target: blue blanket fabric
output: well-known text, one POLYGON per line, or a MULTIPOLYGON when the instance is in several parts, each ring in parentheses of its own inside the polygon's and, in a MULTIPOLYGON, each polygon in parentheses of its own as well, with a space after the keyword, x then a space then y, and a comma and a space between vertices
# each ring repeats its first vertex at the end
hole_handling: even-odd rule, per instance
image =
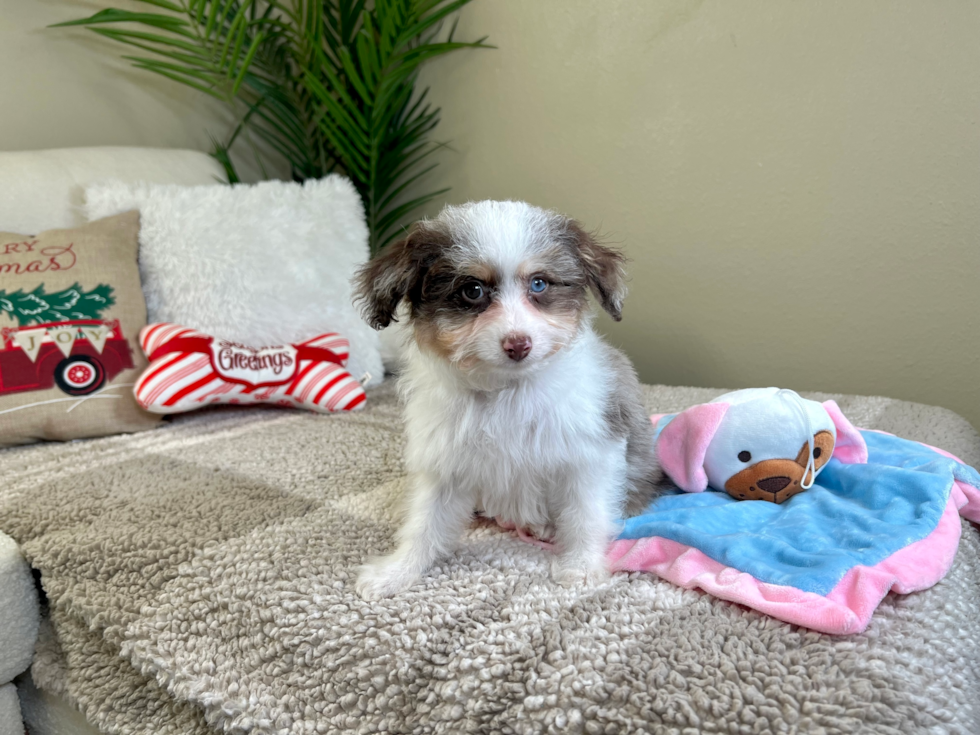
POLYGON ((873 566, 910 543, 923 539, 934 530, 947 505, 954 479, 980 488, 980 473, 918 443, 874 432, 862 431, 869 453, 868 464, 846 464, 831 458, 812 488, 779 505, 762 501, 738 501, 723 492, 686 493, 678 490, 664 494, 651 505, 647 513, 625 520, 621 540, 659 536, 693 547, 720 563, 750 574, 762 582, 788 586, 823 595, 828 594, 851 568, 857 565, 873 566))

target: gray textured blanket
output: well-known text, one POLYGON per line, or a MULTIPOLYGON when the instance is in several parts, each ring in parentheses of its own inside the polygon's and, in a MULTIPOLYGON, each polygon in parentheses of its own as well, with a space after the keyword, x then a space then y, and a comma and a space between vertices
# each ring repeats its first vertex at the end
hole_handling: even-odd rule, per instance
MULTIPOLYGON (((355 567, 367 556, 389 549, 395 524, 394 506, 405 485, 401 460, 403 433, 393 389, 388 384, 371 393, 369 409, 357 415, 326 417, 278 410, 228 409, 185 416, 160 429, 137 435, 0 452, 0 527, 16 539, 41 578, 51 605, 33 671, 38 686, 68 698, 106 733, 314 733, 347 732, 438 733, 639 732, 662 733, 979 733, 980 721, 980 544, 976 527, 966 524, 956 563, 945 581, 924 593, 886 598, 865 634, 836 639, 793 627, 743 608, 639 574, 619 575, 597 589, 568 591, 548 579, 547 553, 489 525, 474 526, 457 554, 427 575, 424 583, 390 601, 366 604, 351 592, 355 567)), ((980 464, 980 442, 968 424, 948 411, 885 399, 837 397, 844 412, 859 426, 877 428, 946 448, 970 464, 980 464)), ((721 391, 649 386, 645 391, 650 411, 677 411, 721 391)))

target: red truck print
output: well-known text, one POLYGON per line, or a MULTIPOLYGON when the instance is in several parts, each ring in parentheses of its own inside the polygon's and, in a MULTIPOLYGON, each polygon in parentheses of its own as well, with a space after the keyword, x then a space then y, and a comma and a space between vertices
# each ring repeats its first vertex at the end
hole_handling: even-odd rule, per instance
POLYGON ((46 323, 18 328, 5 328, 0 331, 0 394, 51 389, 54 385, 69 396, 82 396, 92 394, 125 370, 134 368, 132 349, 122 333, 118 320, 81 319, 46 323))

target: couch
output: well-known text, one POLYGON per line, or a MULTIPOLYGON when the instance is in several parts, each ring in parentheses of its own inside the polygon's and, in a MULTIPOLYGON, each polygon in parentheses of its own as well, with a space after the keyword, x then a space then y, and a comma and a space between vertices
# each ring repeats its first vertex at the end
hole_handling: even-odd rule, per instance
MULTIPOLYGON (((401 458, 404 436, 397 396, 391 381, 370 390, 367 409, 354 415, 328 416, 261 408, 222 408, 181 416, 152 431, 60 445, 48 444, 0 451, 0 521, 37 574, 47 602, 23 699, 29 727, 40 735, 74 711, 70 732, 201 734, 359 732, 432 733, 646 732, 653 733, 980 733, 980 533, 966 521, 954 567, 938 586, 917 594, 886 597, 865 633, 838 637, 816 633, 644 574, 618 574, 596 589, 565 590, 550 582, 548 553, 489 523, 474 523, 458 552, 427 574, 423 582, 391 600, 368 603, 353 594, 352 581, 363 558, 390 549, 405 479, 401 458)), ((940 446, 973 465, 980 463, 980 438, 968 423, 948 410, 884 398, 808 395, 835 399, 855 424, 940 446)), ((719 394, 720 390, 645 385, 644 398, 650 413, 676 411, 719 394)))
MULTIPOLYGON (((106 179, 192 185, 226 180, 222 167, 203 153, 192 151, 112 147, 97 147, 23 152, 0 152, 0 175, 5 183, 0 194, 0 231, 32 233, 54 228, 72 227, 85 222, 79 210, 84 185, 106 179)), ((30 569, 13 540, 0 532, 0 631, 0 735, 21 734, 20 705, 13 679, 29 667, 38 630, 39 606, 30 569)), ((29 678, 19 680, 20 699, 25 706, 25 717, 36 732, 59 732, 59 723, 77 721, 65 732, 80 731, 86 726, 75 710, 38 692, 29 678)))

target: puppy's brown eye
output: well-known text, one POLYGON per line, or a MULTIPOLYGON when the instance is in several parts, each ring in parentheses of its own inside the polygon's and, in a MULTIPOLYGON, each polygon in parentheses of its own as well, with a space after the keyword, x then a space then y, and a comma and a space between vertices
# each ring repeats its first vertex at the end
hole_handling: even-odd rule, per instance
POLYGON ((744 463, 746 463, 750 461, 752 457, 750 452, 743 450, 737 455, 739 460, 744 463))
POLYGON ((484 297, 485 291, 482 285, 476 282, 470 282, 463 286, 461 290, 461 294, 465 300, 475 303, 479 301, 484 297))

